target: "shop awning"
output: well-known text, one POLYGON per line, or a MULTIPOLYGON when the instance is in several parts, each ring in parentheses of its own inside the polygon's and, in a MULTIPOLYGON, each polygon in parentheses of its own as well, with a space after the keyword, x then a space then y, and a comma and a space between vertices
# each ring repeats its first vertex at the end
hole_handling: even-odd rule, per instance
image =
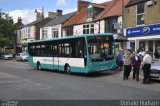
POLYGON ((128 41, 127 37, 126 37, 121 34, 117 33, 113 35, 115 42, 124 42, 128 41))

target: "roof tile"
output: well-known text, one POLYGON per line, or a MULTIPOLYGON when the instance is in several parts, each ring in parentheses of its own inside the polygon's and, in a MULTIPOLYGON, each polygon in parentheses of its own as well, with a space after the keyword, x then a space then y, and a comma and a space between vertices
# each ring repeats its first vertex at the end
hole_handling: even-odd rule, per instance
MULTIPOLYGON (((91 3, 93 7, 101 8, 104 9, 93 21, 101 20, 102 19, 113 16, 118 16, 122 15, 122 0, 112 0, 112 1, 101 3, 102 4, 91 3)), ((65 23, 63 27, 69 26, 73 26, 78 24, 82 24, 87 22, 87 9, 83 8, 85 9, 83 9, 73 17, 67 22, 65 23)), ((126 5, 129 1, 130 0, 124 0, 124 4, 126 5)))
MULTIPOLYGON (((122 14, 122 0, 117 0, 117 3, 116 1, 114 5, 103 17, 103 18, 115 16, 121 16, 122 14)), ((124 6, 128 4, 127 3, 130 1, 128 0, 124 0, 124 6)))

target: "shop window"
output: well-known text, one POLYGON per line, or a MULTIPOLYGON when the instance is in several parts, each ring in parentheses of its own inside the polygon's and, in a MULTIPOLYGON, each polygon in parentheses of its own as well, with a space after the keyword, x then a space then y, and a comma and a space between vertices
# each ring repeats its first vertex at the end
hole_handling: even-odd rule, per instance
POLYGON ((157 47, 160 47, 160 42, 159 41, 155 41, 155 49, 156 51, 157 47))
POLYGON ((148 50, 149 52, 153 52, 153 41, 148 41, 148 50))
POLYGON ((130 47, 133 49, 131 50, 135 50, 135 42, 130 42, 130 47))
POLYGON ((145 50, 145 45, 146 41, 140 41, 139 44, 139 51, 141 49, 145 50))

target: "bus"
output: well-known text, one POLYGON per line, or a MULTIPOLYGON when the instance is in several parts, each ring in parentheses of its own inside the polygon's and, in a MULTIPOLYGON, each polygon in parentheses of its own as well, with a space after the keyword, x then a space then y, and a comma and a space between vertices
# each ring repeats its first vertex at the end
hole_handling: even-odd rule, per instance
POLYGON ((28 43, 28 61, 29 65, 38 70, 45 69, 63 71, 69 74, 72 73, 86 73, 84 74, 99 72, 110 70, 113 70, 117 68, 115 52, 115 44, 112 33, 105 33, 101 34, 100 33, 96 34, 90 34, 74 36, 70 36, 62 38, 58 38, 43 40, 31 41, 33 42, 28 43))

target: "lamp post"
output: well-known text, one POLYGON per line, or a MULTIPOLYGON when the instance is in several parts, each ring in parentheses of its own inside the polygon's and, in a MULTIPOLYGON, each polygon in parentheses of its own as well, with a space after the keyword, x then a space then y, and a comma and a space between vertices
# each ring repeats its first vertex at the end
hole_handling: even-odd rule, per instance
MULTIPOLYGON (((122 26, 121 31, 123 37, 124 35, 124 0, 122 0, 122 23, 121 21, 122 26)), ((122 45, 123 47, 123 43, 119 43, 119 48, 122 47, 123 49, 122 45)))
POLYGON ((14 32, 14 55, 18 54, 17 53, 17 29, 15 29, 14 32))

